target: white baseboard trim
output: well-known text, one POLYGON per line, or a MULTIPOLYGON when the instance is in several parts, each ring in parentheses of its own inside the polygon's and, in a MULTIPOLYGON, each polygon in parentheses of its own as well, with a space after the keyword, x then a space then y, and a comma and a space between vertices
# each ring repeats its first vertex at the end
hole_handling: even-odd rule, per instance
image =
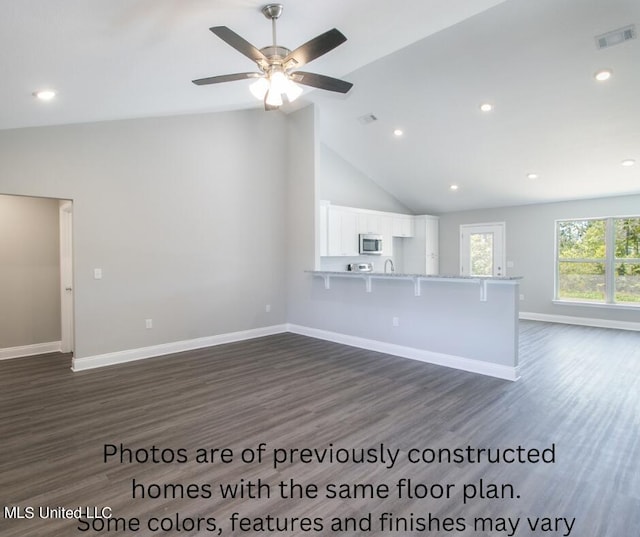
POLYGON ((287 328, 289 332, 373 351, 380 352, 419 361, 466 371, 512 381, 519 379, 518 368, 441 353, 363 338, 288 323, 287 328))
POLYGON ((261 328, 151 346, 73 359, 71 369, 76 372, 171 354, 191 350, 252 339, 259 337, 288 332, 333 342, 401 357, 512 381, 519 380, 518 368, 507 366, 441 353, 368 339, 292 324, 283 324, 261 328))
POLYGON ((60 340, 55 342, 51 342, 43 343, 0 349, 0 360, 10 359, 24 357, 56 352, 61 352, 61 344, 60 340))
POLYGON ((621 321, 582 317, 571 316, 551 314, 544 314, 528 312, 519 312, 519 319, 565 324, 607 328, 636 331, 640 331, 640 322, 621 321))
POLYGON ((286 325, 282 324, 217 335, 188 340, 174 342, 146 347, 127 350, 73 359, 71 369, 75 372, 118 364, 175 353, 240 341, 286 332, 286 325))

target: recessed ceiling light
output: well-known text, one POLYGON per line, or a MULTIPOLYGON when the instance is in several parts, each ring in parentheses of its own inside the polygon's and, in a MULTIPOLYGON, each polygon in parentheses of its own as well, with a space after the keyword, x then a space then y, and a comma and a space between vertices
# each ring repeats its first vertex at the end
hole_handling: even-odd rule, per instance
POLYGON ((539 177, 538 174, 534 173, 528 173, 526 177, 529 179, 534 180, 538 178, 539 177))
POLYGON ((633 159, 626 159, 621 161, 621 165, 625 167, 629 167, 634 165, 636 161, 633 159))
POLYGON ((594 74, 594 78, 599 81, 605 81, 612 77, 612 71, 609 69, 604 69, 599 71, 594 74))
POLYGON ((48 101, 53 99, 56 95, 56 92, 52 90, 40 90, 33 93, 33 95, 37 98, 44 101, 48 101))
POLYGON ((484 112, 489 112, 493 110, 493 105, 489 103, 484 103, 480 105, 480 110, 484 112))
POLYGON ((394 135, 400 137, 398 136, 402 136, 404 134, 402 129, 395 129, 393 132, 394 135))
POLYGON ((454 190, 452 191, 458 190, 459 186, 455 184, 450 185, 450 190, 454 190))

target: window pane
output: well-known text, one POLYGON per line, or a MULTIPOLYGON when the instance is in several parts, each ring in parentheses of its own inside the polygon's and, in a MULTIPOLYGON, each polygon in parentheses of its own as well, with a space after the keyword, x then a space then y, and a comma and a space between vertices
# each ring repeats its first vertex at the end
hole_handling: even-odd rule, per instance
POLYGON ((621 263, 617 263, 615 271, 615 301, 622 303, 640 303, 640 264, 621 263))
POLYGON ((605 220, 579 220, 575 221, 558 222, 559 244, 559 258, 590 259, 604 259, 605 255, 605 220))
POLYGON ((626 219, 615 219, 615 235, 616 239, 615 248, 615 254, 616 258, 640 258, 640 218, 628 218, 626 219))
POLYGON ((558 298, 563 299, 572 299, 604 302, 605 298, 605 271, 603 263, 591 263, 559 262, 558 298))
POLYGON ((493 233, 472 233, 470 236, 470 254, 471 276, 491 276, 493 273, 493 233))

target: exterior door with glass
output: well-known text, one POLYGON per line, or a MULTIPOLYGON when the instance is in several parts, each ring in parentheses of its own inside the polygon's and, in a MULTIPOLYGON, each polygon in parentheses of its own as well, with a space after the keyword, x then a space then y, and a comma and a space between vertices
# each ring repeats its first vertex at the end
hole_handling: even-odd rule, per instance
POLYGON ((499 223, 460 225, 460 274, 464 276, 505 276, 505 222, 499 223))

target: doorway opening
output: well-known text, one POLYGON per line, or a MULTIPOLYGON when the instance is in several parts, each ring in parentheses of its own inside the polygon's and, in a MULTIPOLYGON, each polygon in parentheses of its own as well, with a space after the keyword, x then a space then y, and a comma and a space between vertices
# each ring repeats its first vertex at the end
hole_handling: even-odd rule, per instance
POLYGON ((469 224, 460 225, 460 275, 465 276, 506 276, 505 222, 497 223, 469 224))
POLYGON ((0 194, 0 295, 3 299, 0 304, 0 360, 57 352, 72 353, 74 349, 73 245, 73 201, 51 198, 0 194))

